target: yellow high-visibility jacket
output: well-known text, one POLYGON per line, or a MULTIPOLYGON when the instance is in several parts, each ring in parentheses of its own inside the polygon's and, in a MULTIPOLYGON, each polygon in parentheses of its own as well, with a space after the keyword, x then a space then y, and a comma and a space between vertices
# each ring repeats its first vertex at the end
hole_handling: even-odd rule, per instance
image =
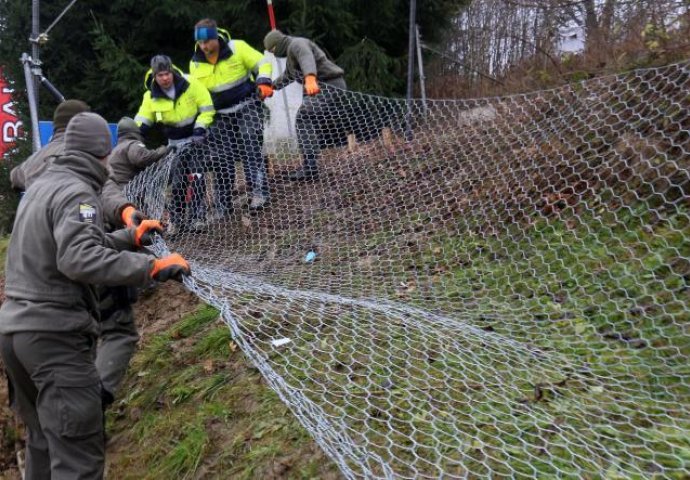
POLYGON ((135 117, 135 121, 142 128, 142 132, 156 123, 161 123, 164 128, 164 133, 168 139, 173 140, 183 139, 192 136, 194 129, 202 128, 206 130, 213 121, 215 112, 209 91, 201 84, 193 79, 185 77, 177 67, 173 67, 174 85, 174 99, 169 98, 156 82, 153 74, 150 69, 145 76, 145 83, 147 90, 144 94, 142 103, 135 117))
POLYGON ((220 45, 218 60, 216 64, 209 63, 203 51, 197 46, 189 66, 190 76, 199 81, 210 91, 215 109, 220 113, 231 111, 233 107, 254 94, 257 84, 266 84, 271 85, 272 64, 264 55, 242 40, 231 40, 226 30, 219 29, 219 36, 218 40, 220 45))

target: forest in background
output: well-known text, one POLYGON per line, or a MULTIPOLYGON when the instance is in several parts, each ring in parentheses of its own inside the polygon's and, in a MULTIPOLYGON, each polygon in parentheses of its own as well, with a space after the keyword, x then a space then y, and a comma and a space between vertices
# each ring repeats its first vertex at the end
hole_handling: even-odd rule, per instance
MULTIPOLYGON (((690 0, 427 0, 417 2, 426 95, 430 98, 463 98, 501 95, 538 90, 638 67, 655 66, 686 59, 690 50, 690 0), (564 51, 562 43, 572 37, 583 44, 580 50, 564 51)), ((87 3, 78 1, 51 30, 48 43, 40 50, 44 74, 69 98, 82 98, 110 121, 135 113, 143 93, 143 77, 152 54, 167 53, 185 70, 193 49, 192 32, 195 21, 206 16, 214 17, 236 38, 243 39, 259 49, 269 24, 265 0, 204 1, 148 0, 92 0, 87 3)), ((311 3, 304 0, 274 0, 277 25, 287 33, 313 38, 345 69, 350 89, 385 96, 403 96, 406 86, 409 0, 325 0, 311 3)), ((24 125, 28 125, 28 111, 20 55, 30 51, 31 2, 24 0, 0 0, 0 63, 15 89, 14 97, 24 125)), ((0 234, 9 232, 17 198, 9 187, 9 170, 30 153, 30 142, 23 141, 0 164, 0 234)), ((40 2, 41 31, 52 23, 70 2, 44 2, 40 2)), ((40 96, 40 119, 51 119, 56 102, 44 89, 40 96)), ((418 74, 415 95, 420 97, 422 83, 418 74)))

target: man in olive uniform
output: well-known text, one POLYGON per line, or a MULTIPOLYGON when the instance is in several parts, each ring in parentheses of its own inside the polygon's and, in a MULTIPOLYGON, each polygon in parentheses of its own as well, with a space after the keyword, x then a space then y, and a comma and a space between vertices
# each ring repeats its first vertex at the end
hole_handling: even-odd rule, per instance
MULTIPOLYGON (((132 294, 136 291, 128 287, 118 287, 102 287, 99 292, 100 304, 100 343, 97 351, 96 364, 102 380, 104 406, 111 404, 118 387, 123 379, 139 338, 131 305, 136 297, 132 294)), ((53 118, 54 133, 49 143, 30 156, 27 160, 12 170, 11 175, 12 187, 24 191, 45 172, 55 159, 64 153, 65 149, 64 141, 66 128, 71 118, 79 113, 91 111, 89 105, 80 100, 72 99, 60 103, 55 110, 53 118)), ((122 227, 137 227, 145 217, 123 195, 122 186, 108 180, 101 193, 101 198, 104 207, 103 218, 109 232, 122 227)), ((162 150, 167 151, 167 147, 161 147, 157 152, 162 150)), ((134 155, 139 160, 141 156, 134 155)))
POLYGON ((106 235, 103 228, 103 209, 99 193, 107 178, 106 159, 111 149, 110 133, 105 119, 93 113, 81 113, 73 117, 66 129, 64 141, 65 152, 29 187, 18 209, 7 254, 5 294, 7 298, 0 308, 0 351, 14 394, 14 404, 27 427, 26 479, 101 479, 104 466, 104 443, 100 376, 94 364, 94 351, 98 332, 98 303, 94 285, 120 285, 143 286, 152 279, 162 281, 191 272, 187 263, 178 253, 159 259, 129 250, 140 247, 146 236, 161 229, 159 221, 145 220, 136 228, 120 230, 106 235))
MULTIPOLYGON (((100 304, 100 340, 96 361, 96 366, 101 376, 104 406, 111 404, 123 379, 139 339, 132 306, 138 296, 135 288, 124 286, 102 288, 100 304)), ((169 150, 169 146, 162 146, 154 150, 146 149, 139 127, 130 117, 123 117, 117 124, 118 141, 108 159, 109 178, 101 195, 104 200, 104 206, 108 204, 108 200, 116 199, 115 204, 109 211, 117 210, 117 205, 127 201, 123 195, 123 189, 136 174, 165 156, 169 150)), ((119 229, 120 223, 113 223, 112 218, 118 218, 122 216, 106 215, 106 222, 119 229)), ((131 214, 135 213, 134 208, 130 203, 123 210, 131 214)))
POLYGON ((90 111, 90 107, 84 101, 73 99, 62 101, 56 108, 53 117, 53 133, 50 142, 29 157, 10 172, 10 178, 12 187, 17 190, 22 191, 26 190, 31 183, 40 176, 52 162, 54 158, 62 154, 64 150, 64 140, 65 130, 70 119, 78 113, 90 111))
POLYGON ((170 146, 162 146, 156 149, 148 149, 144 143, 144 139, 139 126, 132 118, 122 116, 117 125, 117 144, 114 148, 108 160, 108 165, 110 172, 110 178, 122 189, 139 173, 165 156, 170 150, 170 146))
POLYGON ((303 157, 303 168, 292 172, 288 178, 295 181, 312 180, 318 178, 317 160, 320 154, 321 131, 323 122, 337 113, 339 107, 337 103, 339 92, 347 88, 344 78, 344 70, 331 61, 315 43, 305 38, 288 36, 277 30, 273 30, 264 37, 264 48, 278 57, 286 57, 286 71, 273 82, 277 91, 293 81, 303 82, 305 98, 297 113, 296 124, 298 135, 298 141, 303 157), (321 94, 320 81, 336 88, 321 94))
MULTIPOLYGON (((12 187, 20 191, 24 191, 52 164, 53 160, 64 153, 64 141, 65 131, 71 118, 79 113, 91 111, 89 105, 80 100, 72 99, 61 102, 55 109, 53 119, 53 134, 49 143, 34 153, 26 160, 12 170, 10 174, 12 187)), ((137 211, 132 203, 127 201, 120 189, 107 188, 108 182, 101 196, 105 207, 104 220, 115 228, 123 225, 129 227, 138 225, 143 218, 143 214, 137 211)))

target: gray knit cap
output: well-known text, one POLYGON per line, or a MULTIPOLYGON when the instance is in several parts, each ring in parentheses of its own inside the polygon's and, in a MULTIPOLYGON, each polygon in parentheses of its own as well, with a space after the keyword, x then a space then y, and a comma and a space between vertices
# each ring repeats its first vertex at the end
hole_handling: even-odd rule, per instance
POLYGON ((65 151, 80 151, 88 153, 98 158, 104 158, 110 153, 112 148, 111 144, 112 140, 110 131, 107 122, 100 115, 90 112, 84 112, 78 114, 71 119, 67 126, 64 143, 65 143, 65 151))
POLYGON ((140 133, 140 128, 132 118, 128 117, 122 117, 119 121, 117 125, 117 137, 120 138, 124 135, 130 133, 140 133))
POLYGON ((264 39, 264 46, 266 50, 270 51, 280 43, 286 36, 279 30, 275 29, 267 33, 264 39))
POLYGON ((170 58, 166 55, 159 54, 152 57, 150 64, 152 71, 154 75, 161 72, 172 72, 172 62, 170 58))
POLYGON ((55 109, 53 117, 53 127, 54 131, 64 130, 68 124, 70 119, 78 113, 91 111, 89 105, 80 100, 74 99, 69 99, 60 103, 55 109))

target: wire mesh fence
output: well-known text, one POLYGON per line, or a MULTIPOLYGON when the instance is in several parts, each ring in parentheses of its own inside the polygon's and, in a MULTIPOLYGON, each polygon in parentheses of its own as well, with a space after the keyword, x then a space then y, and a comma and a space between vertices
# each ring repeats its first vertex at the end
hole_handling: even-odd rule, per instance
POLYGON ((335 89, 324 84, 322 93, 303 102, 295 123, 300 151, 263 148, 263 131, 268 115, 260 103, 251 102, 229 116, 218 116, 206 143, 185 146, 135 179, 127 192, 150 216, 164 218, 172 227, 157 248, 178 250, 191 261, 195 275, 186 284, 221 311, 239 345, 347 478, 686 478, 690 473, 690 171, 690 64, 683 63, 591 80, 554 90, 507 97, 459 101, 407 102, 335 89))

